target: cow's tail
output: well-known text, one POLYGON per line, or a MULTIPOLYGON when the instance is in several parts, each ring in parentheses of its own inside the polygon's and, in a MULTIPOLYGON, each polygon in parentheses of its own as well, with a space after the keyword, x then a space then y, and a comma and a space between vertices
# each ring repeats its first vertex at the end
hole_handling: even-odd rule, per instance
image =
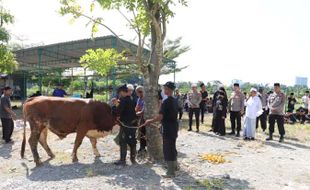
POLYGON ((24 122, 23 131, 23 139, 21 147, 21 158, 25 158, 24 157, 26 142, 26 125, 27 123, 25 110, 23 110, 23 118, 24 122))

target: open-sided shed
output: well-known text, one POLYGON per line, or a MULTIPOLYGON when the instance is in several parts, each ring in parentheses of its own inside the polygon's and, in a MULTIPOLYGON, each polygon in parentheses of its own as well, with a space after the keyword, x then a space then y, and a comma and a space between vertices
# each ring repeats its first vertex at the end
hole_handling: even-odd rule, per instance
MULTIPOLYGON (((105 49, 112 48, 116 49, 120 52, 124 51, 129 52, 128 57, 126 63, 118 63, 121 64, 135 64, 135 56, 137 49, 137 45, 125 40, 116 38, 115 36, 105 36, 103 37, 99 37, 92 39, 85 39, 65 42, 41 46, 24 49, 19 50, 15 51, 17 61, 19 64, 19 68, 16 74, 23 77, 24 81, 23 87, 23 91, 24 97, 26 93, 26 89, 27 77, 30 73, 34 73, 38 76, 39 80, 38 86, 40 91, 42 90, 42 78, 44 77, 44 73, 54 70, 61 69, 61 70, 66 69, 80 67, 79 61, 81 56, 83 56, 88 49, 94 49, 101 48, 105 49)), ((110 78, 113 82, 113 87, 115 90, 115 80, 117 73, 114 69, 110 74, 110 78)), ((144 53, 145 55, 149 54, 149 50, 145 49, 144 53)), ((164 59, 167 62, 176 63, 172 60, 164 59)))

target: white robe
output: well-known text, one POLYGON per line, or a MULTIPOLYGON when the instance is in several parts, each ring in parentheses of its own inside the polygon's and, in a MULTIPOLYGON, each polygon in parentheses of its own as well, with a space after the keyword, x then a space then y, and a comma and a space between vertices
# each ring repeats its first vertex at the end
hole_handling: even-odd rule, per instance
POLYGON ((261 100, 260 99, 258 96, 253 96, 255 97, 250 97, 246 102, 245 104, 246 108, 245 119, 244 124, 244 128, 243 135, 246 137, 251 138, 255 138, 256 126, 256 118, 260 116, 263 113, 261 100))

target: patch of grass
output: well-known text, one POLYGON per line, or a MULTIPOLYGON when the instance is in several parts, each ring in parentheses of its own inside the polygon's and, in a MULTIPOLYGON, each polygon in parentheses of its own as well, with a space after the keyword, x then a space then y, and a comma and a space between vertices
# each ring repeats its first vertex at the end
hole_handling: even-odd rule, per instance
POLYGON ((184 189, 185 190, 193 190, 192 186, 189 186, 184 189))
POLYGON ((95 173, 93 169, 91 168, 87 168, 86 171, 86 175, 87 177, 91 177, 95 176, 95 173))
POLYGON ((196 184, 201 187, 205 188, 207 190, 219 190, 224 189, 225 181, 222 179, 213 178, 211 179, 205 179, 201 181, 196 181, 196 184))

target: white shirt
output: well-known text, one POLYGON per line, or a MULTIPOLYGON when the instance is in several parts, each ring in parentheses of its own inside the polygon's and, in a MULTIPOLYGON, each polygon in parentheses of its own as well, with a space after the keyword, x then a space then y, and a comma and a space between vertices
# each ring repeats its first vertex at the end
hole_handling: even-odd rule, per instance
POLYGON ((255 97, 251 97, 246 101, 245 105, 246 107, 246 111, 245 116, 251 119, 255 119, 262 114, 263 110, 262 109, 262 104, 260 98, 257 96, 253 96, 255 97))
POLYGON ((302 97, 302 101, 304 104, 304 109, 308 109, 308 107, 309 99, 306 95, 302 97))
POLYGON ((163 90, 161 91, 162 101, 163 103, 165 99, 166 100, 168 98, 167 94, 166 96, 163 90))

